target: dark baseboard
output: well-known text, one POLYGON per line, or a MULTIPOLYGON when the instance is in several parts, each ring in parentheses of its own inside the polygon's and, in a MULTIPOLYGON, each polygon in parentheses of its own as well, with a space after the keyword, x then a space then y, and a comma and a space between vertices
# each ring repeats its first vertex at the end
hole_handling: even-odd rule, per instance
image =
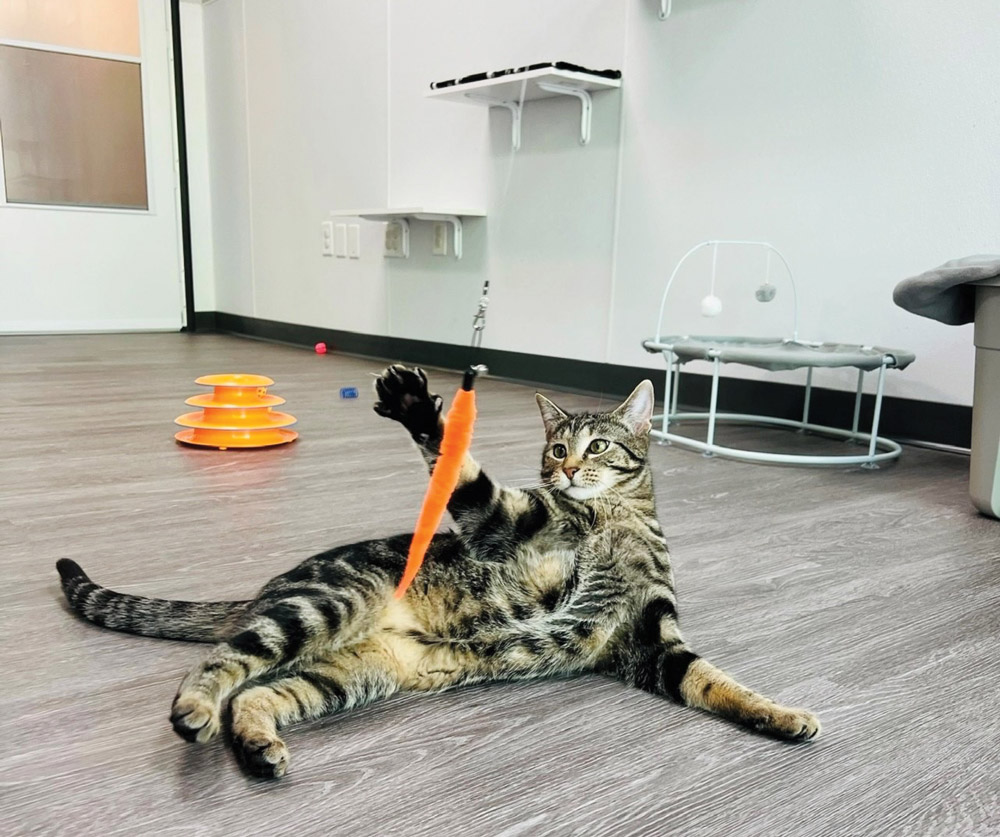
MULTIPOLYGON (((658 399, 663 398, 664 370, 652 363, 649 367, 619 365, 428 341, 360 333, 272 321, 221 312, 197 312, 196 327, 199 332, 219 332, 308 347, 324 341, 331 351, 457 370, 475 363, 486 363, 492 376, 560 389, 611 396, 625 397, 642 378, 652 378, 658 399)), ((964 448, 971 446, 971 407, 887 396, 883 401, 880 434, 890 437, 964 448)), ((801 418, 804 386, 724 377, 719 388, 719 411, 749 413, 792 419, 801 418)), ((853 419, 854 393, 813 387, 810 415, 812 422, 849 429, 853 419)), ((711 376, 685 372, 681 377, 680 402, 695 409, 708 408, 711 376)), ((875 397, 863 395, 860 427, 870 426, 875 397)))
POLYGON ((217 327, 217 313, 213 311, 200 311, 195 313, 194 327, 193 331, 203 331, 211 333, 219 330, 217 327))

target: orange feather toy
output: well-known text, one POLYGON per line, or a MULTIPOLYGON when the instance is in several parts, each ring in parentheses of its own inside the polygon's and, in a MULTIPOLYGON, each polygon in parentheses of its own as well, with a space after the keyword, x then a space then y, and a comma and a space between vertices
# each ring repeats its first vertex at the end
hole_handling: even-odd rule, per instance
POLYGON ((486 368, 481 366, 472 367, 465 373, 461 389, 457 392, 446 416, 443 436, 440 446, 440 454, 434 467, 417 522, 409 550, 403 576, 395 592, 395 599, 401 599, 412 582, 424 560, 428 548, 444 516, 448 502, 458 483, 463 462, 470 447, 476 415, 475 394, 473 387, 476 374, 486 368))

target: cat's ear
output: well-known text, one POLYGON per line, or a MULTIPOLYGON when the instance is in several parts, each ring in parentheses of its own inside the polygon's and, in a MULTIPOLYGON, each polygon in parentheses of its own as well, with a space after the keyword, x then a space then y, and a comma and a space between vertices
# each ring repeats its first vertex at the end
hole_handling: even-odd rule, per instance
POLYGON ((612 415, 627 426, 633 433, 640 436, 648 433, 652 426, 652 419, 654 404, 654 391, 652 383, 648 379, 641 382, 621 405, 613 411, 612 415))
POLYGON ((536 400, 545 426, 546 434, 550 434, 557 424, 567 418, 568 414, 566 413, 553 402, 541 394, 536 392, 536 400))

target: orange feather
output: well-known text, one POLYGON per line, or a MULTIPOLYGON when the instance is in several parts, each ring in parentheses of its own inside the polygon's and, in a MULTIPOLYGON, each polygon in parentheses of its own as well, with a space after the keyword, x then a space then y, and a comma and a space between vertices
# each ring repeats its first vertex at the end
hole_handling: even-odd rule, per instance
POLYGON ((416 575, 424 559, 428 548, 444 516, 448 502, 457 485, 465 456, 470 447, 476 415, 475 396, 474 390, 459 389, 447 413, 439 456, 430 479, 411 543, 403 576, 395 592, 395 599, 401 599, 416 575))

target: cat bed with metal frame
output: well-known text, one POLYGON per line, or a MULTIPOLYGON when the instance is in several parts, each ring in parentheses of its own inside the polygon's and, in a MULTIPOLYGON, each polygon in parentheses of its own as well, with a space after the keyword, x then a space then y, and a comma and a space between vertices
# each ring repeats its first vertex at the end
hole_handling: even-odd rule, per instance
POLYGON ((903 369, 916 359, 912 352, 881 347, 800 340, 798 333, 798 303, 793 275, 785 257, 768 242, 730 240, 708 240, 693 246, 677 263, 665 287, 660 306, 655 337, 642 341, 648 352, 662 354, 666 363, 664 413, 654 416, 651 436, 662 443, 670 442, 702 452, 707 456, 717 455, 749 462, 817 466, 860 466, 870 469, 899 456, 902 448, 895 442, 878 434, 886 369, 903 369), (709 295, 702 300, 702 314, 712 317, 722 309, 715 292, 719 247, 724 246, 762 248, 766 255, 763 283, 755 291, 757 302, 770 302, 778 291, 771 283, 772 256, 780 262, 792 293, 793 320, 791 338, 759 338, 739 336, 695 336, 663 335, 662 331, 668 296, 683 265, 695 253, 705 247, 713 248, 709 295), (717 408, 720 370, 723 363, 737 363, 771 371, 807 369, 802 419, 796 420, 753 414, 720 413, 717 408), (734 448, 715 443, 715 428, 720 423, 773 426, 808 432, 869 446, 866 454, 823 455, 786 454, 734 448), (851 431, 809 422, 813 368, 858 368, 858 378, 851 431), (712 362, 711 400, 708 412, 679 412, 677 407, 681 365, 696 360, 712 362), (878 370, 873 419, 870 434, 859 430, 864 374, 878 370), (703 441, 670 432, 670 424, 688 421, 708 421, 707 438, 703 441))

